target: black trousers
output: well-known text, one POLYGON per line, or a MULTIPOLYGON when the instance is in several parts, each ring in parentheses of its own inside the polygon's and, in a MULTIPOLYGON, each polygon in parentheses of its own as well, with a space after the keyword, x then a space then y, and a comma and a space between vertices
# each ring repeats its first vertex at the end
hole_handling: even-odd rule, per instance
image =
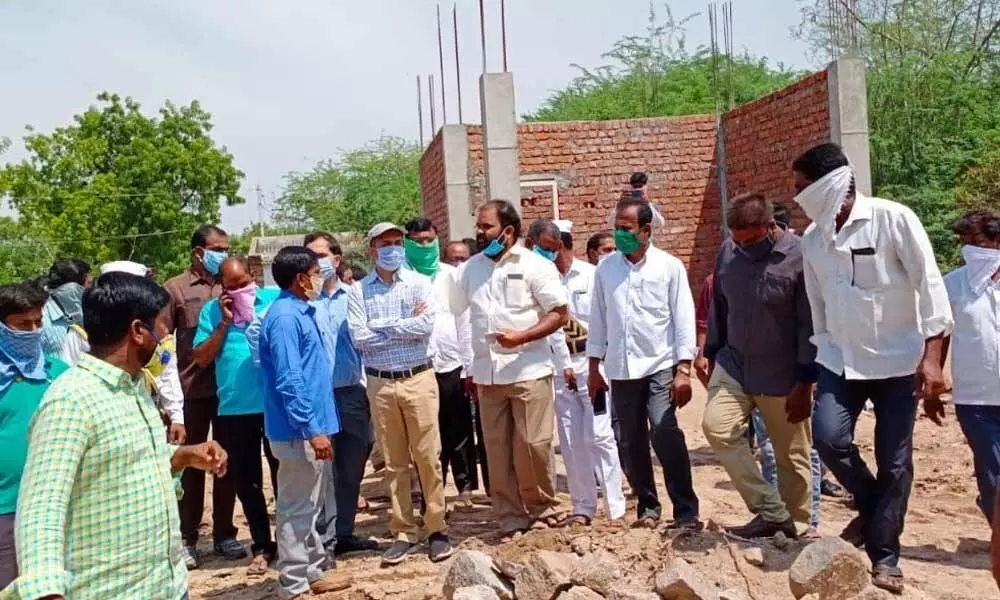
POLYGON ((628 456, 633 490, 638 501, 638 517, 660 519, 661 507, 656 490, 652 462, 649 449, 651 445, 663 469, 668 495, 673 505, 673 517, 676 522, 696 520, 699 514, 699 502, 693 487, 691 466, 685 437, 677 422, 676 409, 671 396, 672 370, 662 370, 644 378, 632 380, 611 380, 611 399, 621 424, 621 440, 624 451, 628 456))
POLYGON ((461 367, 451 372, 435 374, 439 389, 439 427, 442 446, 441 459, 443 476, 446 484, 449 464, 458 492, 465 492, 478 489, 479 485, 476 463, 477 448, 475 442, 471 401, 465 392, 461 367))
POLYGON ((263 413, 248 415, 217 416, 215 420, 216 428, 213 436, 229 455, 229 466, 226 478, 230 480, 241 503, 249 526, 252 540, 252 551, 254 555, 263 554, 274 556, 276 548, 272 535, 263 488, 263 478, 261 458, 261 446, 268 463, 273 489, 276 494, 278 461, 273 456, 268 442, 264 435, 264 424, 263 413))
MULTIPOLYGON (((197 542, 204 509, 205 491, 205 472, 197 469, 185 469, 181 479, 183 494, 179 504, 181 531, 183 542, 187 545, 192 545, 197 542)), ((216 543, 236 536, 237 530, 233 523, 233 518, 236 496, 233 477, 228 477, 214 479, 212 504, 213 538, 216 543)), ((184 405, 185 427, 187 434, 187 444, 203 443, 208 440, 209 430, 213 429, 217 436, 219 426, 213 426, 213 422, 217 417, 218 397, 213 397, 197 399, 185 398, 184 405)))

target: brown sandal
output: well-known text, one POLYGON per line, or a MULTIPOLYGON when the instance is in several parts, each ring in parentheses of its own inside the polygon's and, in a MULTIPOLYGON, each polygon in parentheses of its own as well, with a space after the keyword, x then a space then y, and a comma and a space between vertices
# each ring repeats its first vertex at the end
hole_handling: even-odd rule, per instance
POLYGON ((247 567, 247 575, 251 577, 257 577, 265 575, 267 573, 271 560, 264 554, 256 554, 247 567))
POLYGON ((893 572, 887 569, 882 569, 876 568, 873 573, 873 578, 872 583, 874 586, 897 595, 902 594, 905 588, 903 575, 898 572, 893 572))
POLYGON ((532 525, 531 528, 536 530, 541 529, 553 528, 558 527, 560 522, 566 518, 566 513, 556 513, 551 515, 537 518, 532 525))
POLYGON ((587 527, 591 525, 591 519, 585 515, 573 514, 574 515, 569 515, 559 520, 553 527, 555 528, 578 527, 587 527))

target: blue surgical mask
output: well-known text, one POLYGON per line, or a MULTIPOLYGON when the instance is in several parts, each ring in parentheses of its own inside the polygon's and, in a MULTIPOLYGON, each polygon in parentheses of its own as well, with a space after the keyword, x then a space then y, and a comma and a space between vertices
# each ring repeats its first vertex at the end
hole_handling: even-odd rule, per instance
MULTIPOLYGON (((501 240, 506 236, 502 231, 501 234, 484 246, 481 246, 482 250, 481 249, 482 254, 489 258, 496 258, 504 252, 505 246, 501 240)), ((480 241, 480 245, 484 242, 480 241)))
POLYGON ((536 244, 533 248, 534 253, 550 261, 555 261, 558 254, 554 251, 547 250, 537 245, 536 244))
POLYGON ((388 271, 394 272, 400 268, 403 262, 405 255, 404 247, 400 245, 386 246, 377 249, 377 254, 376 263, 378 267, 388 271))
POLYGON ((206 272, 213 276, 217 276, 220 272, 222 263, 228 258, 228 252, 211 250, 205 249, 202 260, 202 264, 206 272))
POLYGON ((336 269, 333 264, 333 261, 331 257, 323 257, 318 260, 320 273, 325 281, 332 279, 336 276, 336 269))

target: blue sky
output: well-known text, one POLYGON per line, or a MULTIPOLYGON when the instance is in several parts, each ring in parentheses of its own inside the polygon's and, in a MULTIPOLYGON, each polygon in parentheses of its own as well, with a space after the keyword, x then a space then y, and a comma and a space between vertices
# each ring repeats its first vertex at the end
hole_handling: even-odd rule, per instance
MULTIPOLYGON (((0 56, 3 62, 0 134, 16 142, 3 161, 22 159, 21 137, 27 123, 44 132, 66 123, 105 90, 133 96, 151 113, 167 99, 180 103, 198 99, 213 115, 215 141, 227 147, 246 176, 243 192, 248 204, 223 210, 223 226, 238 232, 256 217, 253 188, 259 184, 267 196, 281 192, 282 176, 384 134, 418 138, 415 76, 438 71, 434 0, 118 0, 57 1, 49 0, 8 0, 0 4, 0 56)), ((602 65, 601 55, 622 35, 644 30, 648 13, 648 0, 507 0, 508 63, 515 76, 518 114, 530 111, 577 73, 569 64, 602 65)), ((735 47, 799 68, 809 67, 804 44, 794 40, 788 31, 799 22, 797 0, 735 0, 735 47)), ((477 78, 481 70, 478 5, 475 0, 458 1, 464 120, 479 122, 477 78)), ((701 12, 688 26, 690 47, 708 43, 707 0, 669 2, 676 18, 701 12)), ((443 3, 449 123, 457 120, 450 19, 452 3, 443 3)), ((500 68, 499 1, 487 0, 488 64, 494 71, 500 68)))

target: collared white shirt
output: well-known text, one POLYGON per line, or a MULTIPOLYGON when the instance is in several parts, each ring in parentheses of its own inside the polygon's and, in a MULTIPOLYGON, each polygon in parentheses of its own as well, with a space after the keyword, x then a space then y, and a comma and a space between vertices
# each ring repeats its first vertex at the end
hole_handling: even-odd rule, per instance
POLYGON ((957 404, 988 406, 1000 406, 1000 283, 994 281, 983 294, 976 295, 969 284, 967 269, 963 267, 948 274, 944 279, 954 317, 954 327, 951 344, 952 359, 953 401, 957 404))
POLYGON ((660 249, 650 246, 642 260, 634 265, 620 252, 612 253, 598 265, 595 271, 588 334, 587 357, 603 359, 608 378, 615 380, 631 380, 640 379, 672 367, 681 361, 693 360, 697 350, 695 308, 684 265, 678 258, 660 249))
MULTIPOLYGON (((473 360, 469 316, 468 310, 458 315, 452 314, 449 310, 437 313, 429 347, 430 356, 436 373, 449 373, 459 368, 464 368, 467 374, 471 369, 473 360)), ((455 267, 442 262, 433 279, 433 286, 435 299, 439 306, 448 306, 450 292, 458 273, 455 267)))
MULTIPOLYGON (((589 331, 589 327, 594 277, 596 267, 587 262, 575 258, 566 274, 559 277, 561 281, 567 290, 569 315, 589 331)), ((558 375, 566 368, 572 368, 579 375, 586 372, 588 361, 585 351, 575 356, 570 355, 568 349, 563 331, 559 330, 556 334, 563 334, 557 337, 555 333, 551 337, 553 355, 558 375)))
POLYGON ((505 330, 522 330, 532 327, 546 314, 567 303, 567 295, 554 264, 517 244, 496 262, 480 253, 474 256, 460 268, 450 295, 450 309, 456 315, 469 309, 473 354, 472 375, 476 383, 486 385, 504 385, 551 376, 553 371, 549 338, 545 338, 511 349, 502 348, 490 335, 505 330))
POLYGON ((866 197, 858 194, 850 215, 834 239, 825 239, 813 225, 803 235, 805 283, 812 311, 814 331, 813 342, 817 347, 817 362, 836 374, 843 373, 847 379, 873 380, 912 375, 923 354, 926 338, 951 332, 953 321, 947 294, 928 236, 916 215, 905 205, 883 199, 866 197))

